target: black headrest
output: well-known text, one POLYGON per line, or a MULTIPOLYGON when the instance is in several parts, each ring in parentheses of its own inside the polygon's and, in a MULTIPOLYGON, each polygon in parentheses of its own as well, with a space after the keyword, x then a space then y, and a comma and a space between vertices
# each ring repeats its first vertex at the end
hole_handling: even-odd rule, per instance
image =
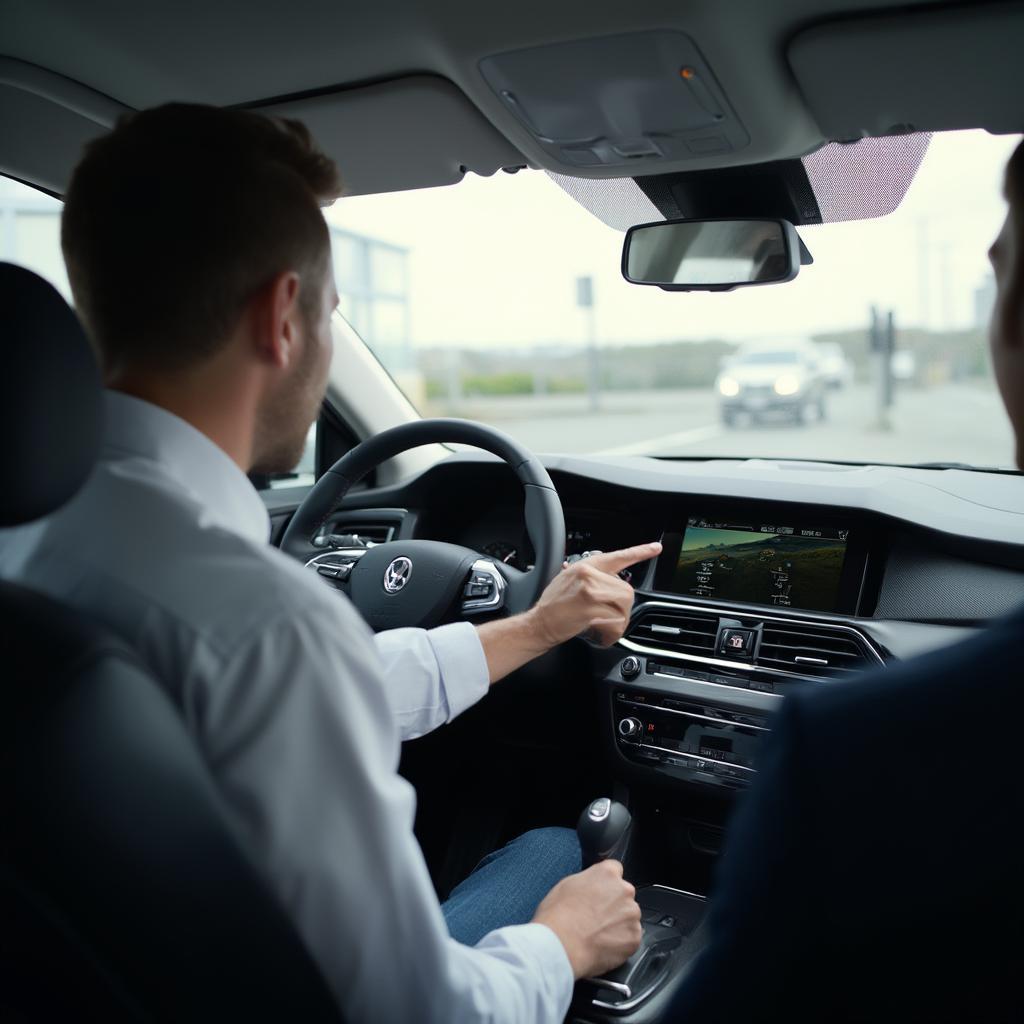
POLYGON ((72 497, 88 476, 96 460, 101 439, 102 417, 102 388, 97 364, 77 317, 56 289, 36 274, 22 267, 0 263, 0 481, 0 526, 14 526, 51 513, 72 497))

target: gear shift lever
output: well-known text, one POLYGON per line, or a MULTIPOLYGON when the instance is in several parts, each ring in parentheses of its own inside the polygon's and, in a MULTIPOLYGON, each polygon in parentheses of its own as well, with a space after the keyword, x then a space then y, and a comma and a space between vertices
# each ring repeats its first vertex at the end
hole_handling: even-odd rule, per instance
POLYGON ((586 869, 599 861, 612 858, 622 860, 629 840, 632 821, 630 813, 624 805, 606 797, 601 797, 591 802, 583 811, 576 827, 582 854, 582 867, 586 869))

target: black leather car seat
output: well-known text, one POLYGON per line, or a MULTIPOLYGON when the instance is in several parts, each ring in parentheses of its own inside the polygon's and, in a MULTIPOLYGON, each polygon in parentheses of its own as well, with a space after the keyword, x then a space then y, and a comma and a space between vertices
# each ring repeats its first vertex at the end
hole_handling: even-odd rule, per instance
MULTIPOLYGON (((236 837, 204 763, 169 700, 127 647, 86 615, 18 585, 0 583, 0 1021, 281 1021, 340 1021, 326 984, 236 837)), ((96 460, 102 424, 101 386, 93 359, 75 315, 52 287, 26 269, 0 264, 0 430, 0 526, 15 526, 51 512, 76 493, 96 460)))

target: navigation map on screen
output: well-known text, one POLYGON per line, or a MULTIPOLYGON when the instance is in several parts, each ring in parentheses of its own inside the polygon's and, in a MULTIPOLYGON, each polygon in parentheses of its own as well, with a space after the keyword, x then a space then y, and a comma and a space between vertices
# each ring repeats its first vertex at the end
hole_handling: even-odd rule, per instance
POLYGON ((839 528, 809 528, 788 524, 735 523, 715 521, 696 516, 688 520, 672 584, 674 592, 704 597, 823 611, 835 611, 849 530, 839 528))

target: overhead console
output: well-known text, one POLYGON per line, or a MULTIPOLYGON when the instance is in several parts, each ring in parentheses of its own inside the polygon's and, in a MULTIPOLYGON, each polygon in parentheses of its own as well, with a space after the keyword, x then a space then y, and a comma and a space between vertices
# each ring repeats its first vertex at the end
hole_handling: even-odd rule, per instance
POLYGON ((647 174, 672 169, 697 159, 730 154, 747 146, 750 138, 696 44, 685 33, 664 31, 633 33, 578 40, 493 55, 479 62, 480 72, 499 100, 548 155, 560 165, 582 169, 617 169, 620 174, 647 174))

